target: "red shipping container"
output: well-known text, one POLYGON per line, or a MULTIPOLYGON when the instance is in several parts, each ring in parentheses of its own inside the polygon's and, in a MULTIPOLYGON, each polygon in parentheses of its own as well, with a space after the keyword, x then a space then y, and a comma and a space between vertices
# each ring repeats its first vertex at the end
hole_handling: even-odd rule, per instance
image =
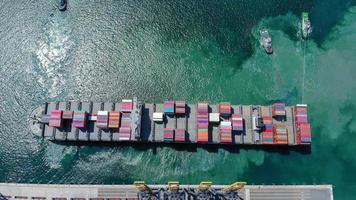
POLYGON ((184 129, 176 129, 175 132, 175 141, 182 141, 182 142, 186 140, 185 138, 186 132, 184 129))

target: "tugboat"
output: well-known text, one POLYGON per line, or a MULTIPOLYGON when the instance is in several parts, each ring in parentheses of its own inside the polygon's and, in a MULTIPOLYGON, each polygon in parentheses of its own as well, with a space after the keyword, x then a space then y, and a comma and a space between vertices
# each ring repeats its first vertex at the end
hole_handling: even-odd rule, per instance
POLYGON ((303 12, 302 15, 302 37, 303 39, 307 39, 309 36, 311 32, 311 23, 309 19, 309 14, 307 12, 303 12))
POLYGON ((60 2, 58 8, 60 11, 65 11, 67 8, 67 0, 60 0, 60 2))
POLYGON ((260 31, 260 43, 261 45, 265 50, 267 54, 271 54, 273 53, 272 42, 271 38, 267 29, 263 29, 261 30, 260 31))

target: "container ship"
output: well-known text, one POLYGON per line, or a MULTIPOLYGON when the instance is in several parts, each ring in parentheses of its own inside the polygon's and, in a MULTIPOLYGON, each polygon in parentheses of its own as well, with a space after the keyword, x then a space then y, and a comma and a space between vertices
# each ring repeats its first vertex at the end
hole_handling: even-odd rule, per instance
POLYGON ((136 143, 172 143, 238 145, 278 145, 291 146, 302 145, 306 146, 311 144, 311 129, 307 114, 307 104, 298 104, 294 106, 287 106, 283 103, 277 103, 268 106, 256 105, 232 105, 227 102, 211 105, 206 101, 202 101, 195 104, 188 104, 183 100, 166 100, 160 104, 143 102, 134 97, 133 99, 125 99, 120 102, 81 102, 77 101, 57 102, 48 102, 31 113, 30 122, 30 128, 40 136, 52 141, 69 142, 83 142, 98 143, 102 142, 121 143, 127 142, 136 143))

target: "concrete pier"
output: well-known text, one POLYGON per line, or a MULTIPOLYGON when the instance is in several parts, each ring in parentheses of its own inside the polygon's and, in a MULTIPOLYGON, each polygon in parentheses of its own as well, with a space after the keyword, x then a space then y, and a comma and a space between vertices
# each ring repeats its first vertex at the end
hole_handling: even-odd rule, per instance
MULTIPOLYGON (((25 199, 50 200, 102 200, 130 200, 139 199, 138 194, 138 190, 132 185, 70 185, 48 184, 24 184, 4 183, 0 183, 0 193, 8 199, 25 199)), ((333 200, 333 193, 331 185, 247 185, 242 189, 238 190, 239 197, 245 200, 270 200, 274 199, 283 200, 333 200)), ((167 189, 167 185, 148 185, 153 189, 158 189, 160 188, 167 189)), ((198 185, 181 185, 180 188, 192 189, 196 189, 198 185)), ((215 185, 210 188, 217 190, 221 190, 225 185, 215 185)), ((190 196, 186 195, 185 200, 194 199, 190 196)), ((162 194, 161 199, 165 199, 162 194)))

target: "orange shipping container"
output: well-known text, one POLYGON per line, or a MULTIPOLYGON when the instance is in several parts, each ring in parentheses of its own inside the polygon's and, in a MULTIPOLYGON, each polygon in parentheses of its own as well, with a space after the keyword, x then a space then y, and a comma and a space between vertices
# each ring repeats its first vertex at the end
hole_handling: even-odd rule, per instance
POLYGON ((272 142, 268 142, 264 141, 263 144, 275 144, 272 142))
POLYGON ((288 142, 286 141, 275 141, 274 144, 288 144, 288 142))

